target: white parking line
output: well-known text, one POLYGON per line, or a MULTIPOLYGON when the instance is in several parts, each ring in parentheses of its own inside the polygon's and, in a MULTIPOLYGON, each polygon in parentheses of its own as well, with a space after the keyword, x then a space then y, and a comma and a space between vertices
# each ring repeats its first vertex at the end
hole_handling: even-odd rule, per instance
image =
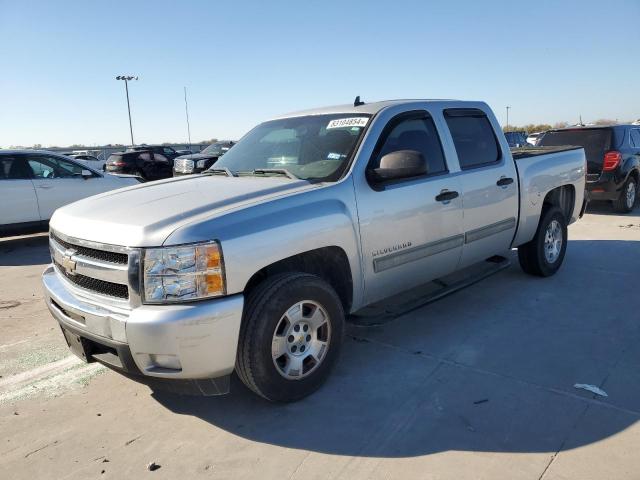
POLYGON ((20 344, 25 343, 29 341, 29 339, 25 339, 10 344, 0 345, 0 350, 1 350, 15 346, 20 344))
POLYGON ((60 360, 0 380, 0 404, 16 399, 28 397, 41 393, 56 393, 67 389, 104 369, 101 364, 85 364, 78 358, 72 355, 60 360))

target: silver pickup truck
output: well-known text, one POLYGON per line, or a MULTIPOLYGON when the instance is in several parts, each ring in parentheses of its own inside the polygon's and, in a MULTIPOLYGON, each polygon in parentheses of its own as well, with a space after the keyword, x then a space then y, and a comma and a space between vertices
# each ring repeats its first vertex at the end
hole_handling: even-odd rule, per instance
POLYGON ((272 401, 293 401, 312 393, 326 379, 340 352, 346 315, 391 296, 516 248, 523 271, 540 276, 552 275, 561 267, 567 244, 567 226, 583 214, 586 164, 583 149, 572 147, 524 150, 512 155, 495 117, 486 103, 443 100, 403 100, 338 106, 289 114, 257 125, 206 173, 129 187, 89 198, 57 210, 50 222, 50 246, 53 262, 42 275, 47 306, 60 325, 71 350, 87 361, 97 360, 130 377, 149 384, 208 395, 226 393, 233 371, 254 392, 272 401))

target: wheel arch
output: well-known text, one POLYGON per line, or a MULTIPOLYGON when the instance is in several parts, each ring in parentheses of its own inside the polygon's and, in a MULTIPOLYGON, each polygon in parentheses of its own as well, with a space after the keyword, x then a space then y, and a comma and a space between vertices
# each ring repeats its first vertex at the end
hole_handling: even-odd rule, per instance
POLYGON ((320 277, 334 288, 342 303, 345 312, 349 312, 353 303, 354 290, 353 277, 347 253, 340 246, 327 246, 299 253, 275 262, 263 267, 251 276, 244 287, 245 296, 249 295, 259 284, 267 278, 281 273, 294 272, 308 273, 320 277))
POLYGON ((559 207, 562 211, 568 223, 570 223, 571 219, 574 214, 575 202, 575 187, 571 184, 567 184, 550 190, 546 195, 543 201, 543 205, 542 209, 549 208, 553 206, 559 207))

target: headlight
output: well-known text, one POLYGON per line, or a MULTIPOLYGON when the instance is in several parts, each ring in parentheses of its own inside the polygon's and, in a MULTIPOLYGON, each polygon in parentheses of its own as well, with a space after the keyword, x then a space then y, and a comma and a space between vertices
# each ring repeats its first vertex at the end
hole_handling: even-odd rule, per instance
POLYGON ((225 295, 224 267, 221 249, 217 241, 208 243, 171 247, 145 249, 143 263, 143 281, 144 303, 169 303, 201 299, 225 295))
POLYGON ((197 161, 197 168, 204 168, 205 166, 206 160, 201 160, 197 161))

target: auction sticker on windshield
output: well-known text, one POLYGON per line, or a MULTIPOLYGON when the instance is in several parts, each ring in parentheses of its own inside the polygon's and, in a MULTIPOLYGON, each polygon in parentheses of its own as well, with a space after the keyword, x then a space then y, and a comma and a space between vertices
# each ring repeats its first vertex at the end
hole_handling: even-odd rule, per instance
POLYGON ((367 125, 369 118, 367 117, 352 117, 350 118, 335 119, 330 121, 326 128, 329 129, 338 128, 359 127, 363 127, 367 125))

